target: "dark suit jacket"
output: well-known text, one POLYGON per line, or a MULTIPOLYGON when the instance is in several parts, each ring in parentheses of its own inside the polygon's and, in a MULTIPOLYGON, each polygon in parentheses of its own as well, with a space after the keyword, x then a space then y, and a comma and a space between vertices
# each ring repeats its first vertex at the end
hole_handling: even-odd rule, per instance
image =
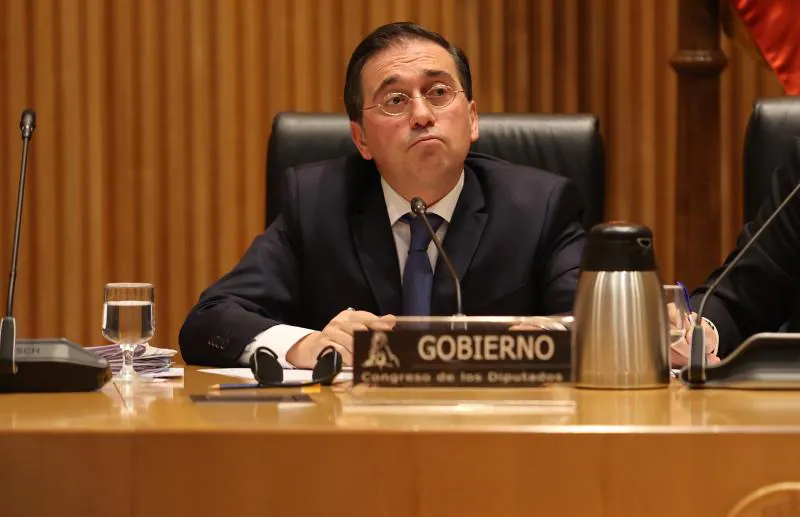
MULTIPOLYGON (((720 338, 719 353, 721 357, 729 355, 747 338, 756 333, 777 331, 788 322, 788 330, 795 332, 800 331, 800 308, 798 297, 800 293, 800 197, 796 195, 723 280, 709 298, 703 315, 716 325, 720 338)), ((702 297, 722 271, 800 181, 800 144, 789 160, 773 174, 770 194, 760 208, 754 220, 745 225, 738 239, 736 248, 727 258, 723 266, 714 271, 706 283, 693 293, 692 302, 695 311, 699 309, 702 297)))
MULTIPOLYGON (((378 172, 373 163, 356 155, 286 170, 281 216, 253 242, 237 266, 204 292, 187 317, 179 336, 182 355, 188 363, 225 366, 234 365, 245 347, 259 333, 280 322, 320 330, 338 313, 349 306, 379 314, 401 314, 402 300, 401 280, 395 245, 378 172)), ((582 211, 577 190, 567 178, 471 152, 466 161, 464 186, 442 244, 462 282, 463 312, 468 315, 540 315, 571 312, 585 235, 580 223, 582 211)), ((454 287, 443 260, 436 261, 431 301, 432 315, 450 315, 456 312, 454 287)))

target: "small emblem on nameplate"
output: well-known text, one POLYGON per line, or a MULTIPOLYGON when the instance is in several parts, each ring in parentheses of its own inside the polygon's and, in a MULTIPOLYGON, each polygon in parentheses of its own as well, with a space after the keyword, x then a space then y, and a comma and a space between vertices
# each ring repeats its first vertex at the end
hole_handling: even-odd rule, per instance
POLYGON ((465 331, 428 332, 417 330, 401 330, 389 331, 370 330, 356 332, 354 340, 354 384, 399 387, 459 386, 484 387, 522 387, 571 381, 571 354, 570 331, 535 330, 494 333, 472 333, 465 331))

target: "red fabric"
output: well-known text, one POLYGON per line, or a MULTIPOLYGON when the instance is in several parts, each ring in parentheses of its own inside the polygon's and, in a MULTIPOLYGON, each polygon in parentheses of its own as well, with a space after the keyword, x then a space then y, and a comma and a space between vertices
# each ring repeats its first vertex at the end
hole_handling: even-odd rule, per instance
POLYGON ((800 95, 800 0, 730 0, 733 7, 767 62, 783 84, 785 93, 791 95, 800 95))

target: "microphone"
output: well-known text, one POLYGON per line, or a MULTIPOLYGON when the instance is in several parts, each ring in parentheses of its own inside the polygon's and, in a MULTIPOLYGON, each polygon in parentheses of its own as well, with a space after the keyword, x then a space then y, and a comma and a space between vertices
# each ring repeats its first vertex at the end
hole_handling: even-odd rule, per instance
POLYGON ((702 325, 704 308, 709 298, 716 290, 721 281, 725 278, 761 235, 796 195, 800 189, 800 182, 794 188, 784 199, 752 237, 741 249, 711 285, 702 298, 697 314, 692 327, 692 342, 690 350, 690 359, 688 367, 688 384, 692 387, 699 387, 706 383, 705 337, 702 325))
POLYGON ((22 112, 20 123, 22 142, 22 153, 10 274, 5 315, 0 323, 0 392, 88 391, 98 389, 111 378, 111 369, 106 359, 100 357, 65 339, 50 340, 44 339, 16 340, 16 324, 13 311, 23 203, 27 166, 28 147, 36 126, 34 111, 27 109, 22 112))
POLYGON ((427 205, 420 197, 414 197, 410 203, 411 209, 414 214, 422 219, 439 253, 439 257, 443 259, 455 286, 456 294, 457 312, 454 316, 464 316, 462 309, 461 287, 459 279, 450 261, 434 231, 427 217, 427 205))
MULTIPOLYGON (((35 111, 28 109, 23 111, 21 118, 20 127, 23 141, 28 141, 30 140, 35 129, 35 111)), ((26 154, 23 155, 23 161, 26 157, 26 154)), ((22 151, 24 153, 27 151, 22 151)))
POLYGON ((14 232, 10 273, 5 315, 0 326, 0 372, 16 374, 17 370, 15 359, 15 347, 16 327, 13 315, 13 307, 16 279, 16 271, 18 259, 20 234, 25 184, 29 143, 35 129, 35 112, 26 108, 22 113, 19 126, 22 138, 22 153, 20 175, 17 200, 15 228, 14 232))

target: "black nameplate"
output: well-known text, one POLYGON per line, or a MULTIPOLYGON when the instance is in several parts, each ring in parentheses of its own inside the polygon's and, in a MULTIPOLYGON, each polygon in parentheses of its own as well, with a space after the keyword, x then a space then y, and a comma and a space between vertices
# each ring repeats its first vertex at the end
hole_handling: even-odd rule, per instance
POLYGON ((389 387, 528 387, 571 381, 571 332, 567 330, 542 330, 487 332, 403 330, 388 331, 369 330, 356 332, 354 338, 354 369, 353 384, 389 387))

